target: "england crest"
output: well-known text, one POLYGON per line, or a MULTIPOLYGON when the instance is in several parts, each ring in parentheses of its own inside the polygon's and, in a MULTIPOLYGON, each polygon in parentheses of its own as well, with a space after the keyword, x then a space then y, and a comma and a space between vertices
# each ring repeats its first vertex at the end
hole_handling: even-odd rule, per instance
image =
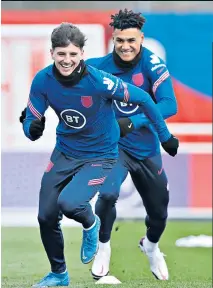
POLYGON ((82 105, 86 108, 90 108, 93 104, 93 101, 92 96, 81 96, 81 101, 82 105))
POLYGON ((139 74, 135 74, 132 76, 132 80, 133 82, 136 86, 142 86, 144 82, 144 78, 142 73, 137 73, 139 74))

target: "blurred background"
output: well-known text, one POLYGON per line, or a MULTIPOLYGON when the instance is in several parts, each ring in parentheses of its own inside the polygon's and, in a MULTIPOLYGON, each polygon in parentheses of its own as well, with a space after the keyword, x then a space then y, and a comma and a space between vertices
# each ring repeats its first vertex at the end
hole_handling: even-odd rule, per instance
MULTIPOLYGON (((1 51, 2 67, 1 73, 2 132, 2 225, 37 225, 36 219, 40 181, 49 159, 50 154, 55 144, 55 128, 57 124, 57 120, 51 108, 47 113, 47 123, 44 135, 39 141, 31 142, 25 137, 18 119, 21 112, 27 103, 29 90, 32 79, 36 72, 52 62, 49 51, 50 47, 50 35, 54 27, 62 22, 71 22, 78 25, 87 36, 88 40, 85 50, 86 58, 103 56, 107 53, 112 51, 113 47, 111 36, 112 31, 109 26, 110 16, 120 9, 127 8, 140 12, 146 17, 146 23, 144 27, 145 39, 144 45, 166 61, 169 70, 172 77, 179 108, 178 114, 167 121, 172 133, 179 137, 181 142, 179 155, 175 159, 163 153, 164 166, 168 176, 170 188, 170 200, 169 213, 170 219, 183 218, 198 218, 207 219, 211 218, 212 198, 212 54, 213 28, 213 6, 211 1, 168 1, 61 1, 2 1, 1 51)), ((129 175, 122 187, 118 206, 118 218, 143 218, 145 214, 141 201, 131 181, 129 175)), ((65 224, 69 224, 65 219, 65 224)))

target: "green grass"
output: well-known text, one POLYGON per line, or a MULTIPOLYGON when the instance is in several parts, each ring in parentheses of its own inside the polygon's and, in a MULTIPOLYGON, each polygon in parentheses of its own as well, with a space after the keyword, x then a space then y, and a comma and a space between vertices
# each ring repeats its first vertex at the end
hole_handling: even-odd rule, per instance
MULTIPOLYGON (((170 276, 170 281, 157 281, 150 272, 147 258, 142 254, 137 246, 139 240, 144 234, 145 228, 143 222, 117 222, 114 227, 115 228, 112 235, 112 250, 111 269, 110 274, 115 276, 123 283, 117 287, 135 288, 139 287, 146 288, 156 288, 160 287, 177 288, 208 288, 212 287, 212 249, 208 248, 181 248, 175 246, 175 241, 179 238, 190 235, 197 235, 201 234, 212 235, 212 226, 211 222, 169 222, 165 232, 160 243, 161 250, 167 255, 166 260, 169 268, 170 276)), ((41 242, 38 228, 26 228, 2 228, 2 280, 1 287, 6 288, 12 287, 27 288, 44 276, 49 270, 49 264, 41 242)), ((83 265, 80 260, 81 229, 77 228, 63 228, 65 241, 65 254, 69 273, 72 279, 70 287, 81 288, 88 288, 97 287, 90 274, 91 264, 87 265, 83 265)), ((114 285, 100 285, 98 287, 111 287, 114 285)))

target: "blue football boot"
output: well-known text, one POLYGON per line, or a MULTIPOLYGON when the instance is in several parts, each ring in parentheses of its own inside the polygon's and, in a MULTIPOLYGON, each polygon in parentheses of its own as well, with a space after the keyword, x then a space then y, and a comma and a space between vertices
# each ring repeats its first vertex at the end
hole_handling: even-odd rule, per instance
POLYGON ((55 286, 68 286, 70 282, 70 280, 67 270, 65 273, 59 274, 51 272, 47 275, 39 282, 33 285, 32 287, 35 288, 54 287, 55 286))
POLYGON ((100 220, 98 216, 96 214, 95 217, 96 221, 94 226, 88 230, 83 229, 83 237, 81 249, 81 260, 83 264, 87 264, 91 262, 94 258, 96 254, 98 251, 99 236, 100 224, 100 220))

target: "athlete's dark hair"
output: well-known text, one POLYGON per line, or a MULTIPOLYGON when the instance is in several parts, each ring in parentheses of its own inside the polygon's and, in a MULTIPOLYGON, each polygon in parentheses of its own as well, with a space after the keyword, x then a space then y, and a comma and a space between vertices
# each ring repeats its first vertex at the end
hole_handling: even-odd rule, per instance
POLYGON ((123 10, 119 10, 119 13, 114 15, 111 15, 111 19, 113 20, 109 25, 113 27, 115 29, 120 29, 122 30, 130 28, 136 28, 140 30, 141 30, 146 20, 145 19, 141 14, 142 13, 135 13, 131 10, 127 10, 126 8, 123 10))
POLYGON ((52 47, 53 49, 57 47, 66 47, 71 43, 76 46, 81 48, 82 49, 84 47, 86 39, 85 36, 78 27, 74 26, 73 24, 64 22, 65 23, 62 23, 52 31, 51 37, 52 47))

